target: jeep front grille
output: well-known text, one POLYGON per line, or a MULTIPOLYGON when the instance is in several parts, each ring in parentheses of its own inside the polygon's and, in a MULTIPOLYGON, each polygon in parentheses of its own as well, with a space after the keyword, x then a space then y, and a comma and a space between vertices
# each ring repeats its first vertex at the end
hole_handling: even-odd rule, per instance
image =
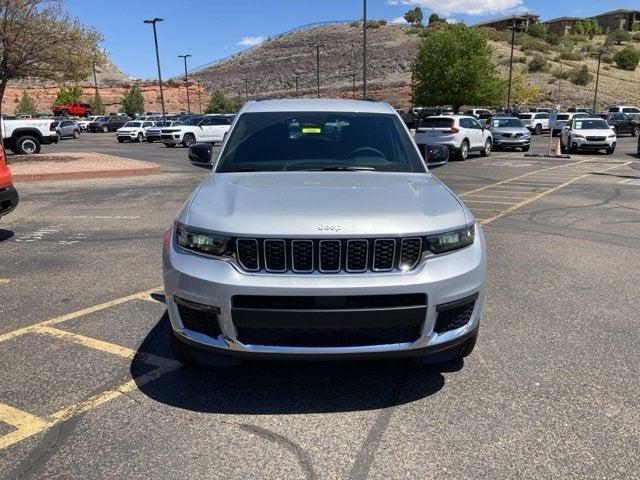
POLYGON ((317 272, 325 274, 342 272, 359 273, 370 271, 379 272, 389 272, 395 270, 408 271, 418 266, 422 253, 422 239, 418 237, 408 238, 356 239, 325 239, 321 240, 301 239, 273 239, 237 238, 236 243, 236 251, 238 263, 242 269, 252 272, 262 271, 272 273, 310 273, 317 272))

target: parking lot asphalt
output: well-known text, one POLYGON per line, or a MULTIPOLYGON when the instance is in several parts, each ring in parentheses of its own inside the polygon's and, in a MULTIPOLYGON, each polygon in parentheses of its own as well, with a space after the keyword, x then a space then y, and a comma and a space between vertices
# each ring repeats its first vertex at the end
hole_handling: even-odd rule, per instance
MULTIPOLYGON (((640 467, 640 365, 637 273, 640 269, 640 159, 632 155, 636 139, 622 138, 615 156, 585 154, 566 159, 531 158, 509 151, 447 164, 433 173, 458 193, 483 225, 489 255, 487 295, 478 345, 462 365, 420 368, 405 361, 318 363, 248 363, 232 370, 184 370, 173 361, 166 339, 168 325, 161 290, 161 234, 207 171, 188 165, 185 149, 143 144, 119 145, 99 134, 44 147, 43 151, 95 151, 160 163, 164 173, 146 177, 18 184, 22 200, 17 210, 0 221, 0 294, 3 320, 0 326, 0 479, 59 478, 479 478, 636 478, 640 467)), ((540 136, 531 152, 545 151, 545 139, 540 136)))

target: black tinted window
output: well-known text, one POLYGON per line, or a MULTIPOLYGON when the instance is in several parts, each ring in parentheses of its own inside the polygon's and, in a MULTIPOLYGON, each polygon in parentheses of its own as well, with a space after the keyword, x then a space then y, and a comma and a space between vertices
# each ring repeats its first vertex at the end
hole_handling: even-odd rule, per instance
POLYGON ((262 113, 246 113, 241 115, 231 133, 216 171, 283 171, 355 169, 378 170, 397 172, 425 172, 424 165, 400 119, 392 114, 377 114, 333 112, 266 112, 262 113))
POLYGON ((436 118, 432 117, 430 118, 426 118, 421 121, 420 124, 421 127, 432 128, 451 128, 453 124, 453 118, 436 118))

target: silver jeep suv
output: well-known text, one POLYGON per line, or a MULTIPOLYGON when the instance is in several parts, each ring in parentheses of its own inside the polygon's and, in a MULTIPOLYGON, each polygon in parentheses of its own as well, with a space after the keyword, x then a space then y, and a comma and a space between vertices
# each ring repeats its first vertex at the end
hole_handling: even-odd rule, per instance
POLYGON ((456 360, 468 355, 475 345, 484 293, 485 271, 485 245, 481 229, 463 203, 428 170, 413 139, 397 112, 386 103, 336 100, 277 100, 249 102, 239 113, 207 178, 191 196, 164 238, 164 283, 171 326, 170 339, 176 358, 186 364, 214 361, 233 364, 240 357, 294 358, 298 359, 412 356, 426 362, 456 360))

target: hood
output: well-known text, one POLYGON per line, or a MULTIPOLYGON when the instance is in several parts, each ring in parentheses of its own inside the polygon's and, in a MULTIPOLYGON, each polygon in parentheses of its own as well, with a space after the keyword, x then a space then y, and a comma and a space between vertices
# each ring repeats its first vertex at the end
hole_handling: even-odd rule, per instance
POLYGON ((122 127, 115 130, 118 132, 135 132, 141 128, 139 127, 122 127))
POLYGON ((572 130, 572 133, 576 135, 589 136, 608 137, 606 136, 614 134, 613 130, 609 129, 586 129, 582 130, 572 130))
POLYGON ((407 235, 440 232, 464 226, 469 220, 457 198, 430 174, 415 174, 372 172, 261 172, 257 173, 236 173, 210 174, 203 182, 179 217, 179 221, 191 226, 232 235, 261 236, 287 236, 308 238, 407 235))
POLYGON ((528 129, 524 127, 493 127, 489 130, 493 133, 504 134, 504 133, 515 134, 519 133, 523 135, 529 135, 530 133, 528 129))

